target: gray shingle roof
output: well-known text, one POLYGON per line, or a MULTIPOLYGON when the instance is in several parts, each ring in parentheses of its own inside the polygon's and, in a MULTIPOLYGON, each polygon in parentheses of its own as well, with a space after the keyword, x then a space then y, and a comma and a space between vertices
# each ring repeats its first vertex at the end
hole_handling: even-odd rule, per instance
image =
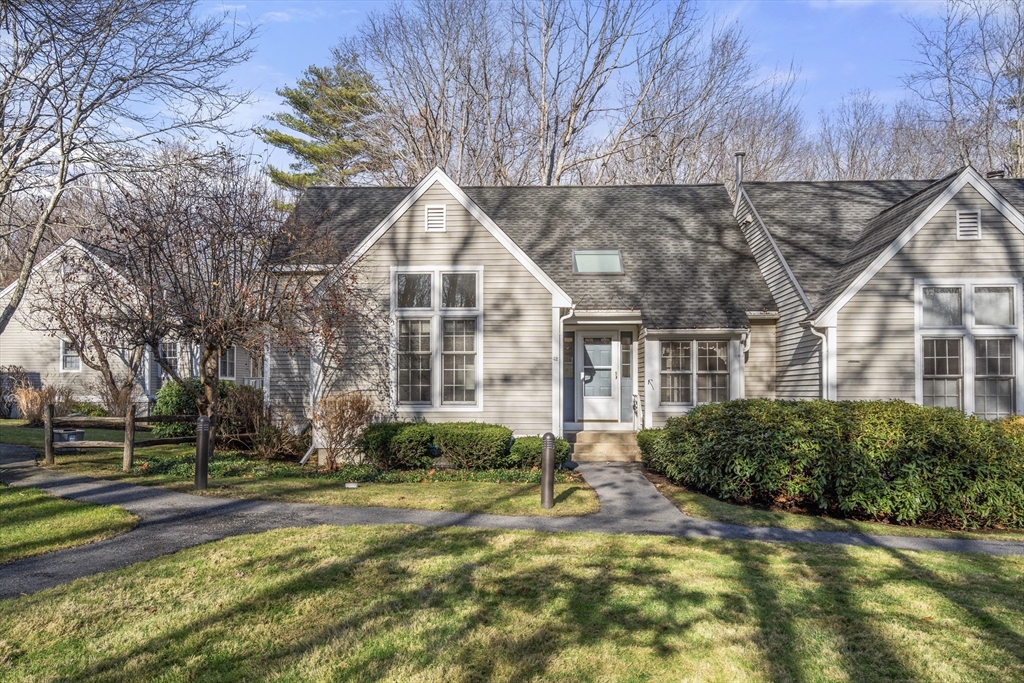
POLYGON ((816 311, 825 307, 842 294, 845 289, 920 216, 935 199, 945 191, 960 172, 957 171, 884 210, 867 222, 861 230, 856 242, 852 245, 847 254, 843 265, 836 273, 832 283, 815 306, 816 311))
POLYGON ((745 183, 744 188, 815 310, 821 307, 834 288, 834 284, 856 248, 866 225, 881 212, 929 187, 936 181, 844 181, 840 182, 807 182, 745 183))
MULTIPOLYGON (((732 214, 732 202, 722 185, 562 187, 467 187, 462 189, 513 241, 571 296, 580 309, 640 309, 647 326, 657 328, 745 327, 747 310, 775 310, 775 304, 732 214), (621 249, 625 272, 622 276, 585 276, 572 274, 572 249, 621 249)), ((295 215, 315 220, 335 234, 347 251, 355 247, 409 191, 404 188, 311 188, 298 203, 295 215)))

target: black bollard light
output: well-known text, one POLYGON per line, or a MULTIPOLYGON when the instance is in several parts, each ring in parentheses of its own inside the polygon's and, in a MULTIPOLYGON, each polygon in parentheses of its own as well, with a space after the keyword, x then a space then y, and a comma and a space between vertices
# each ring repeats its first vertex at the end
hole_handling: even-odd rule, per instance
POLYGON ((210 418, 205 416, 200 416, 197 421, 196 436, 196 456, 195 479, 195 490, 206 490, 207 486, 210 442, 210 418))
POLYGON ((543 446, 542 455, 541 507, 545 509, 553 508, 554 500, 553 490, 554 486, 555 437, 551 432, 549 432, 543 435, 542 442, 543 446))

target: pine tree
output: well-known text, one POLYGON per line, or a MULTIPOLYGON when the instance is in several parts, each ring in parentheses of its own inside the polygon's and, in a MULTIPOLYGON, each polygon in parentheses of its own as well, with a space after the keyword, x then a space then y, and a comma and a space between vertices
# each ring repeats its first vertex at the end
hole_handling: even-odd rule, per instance
POLYGON ((368 119, 379 112, 376 102, 377 89, 370 74, 359 67, 356 58, 335 52, 336 63, 329 67, 309 66, 294 87, 286 87, 276 90, 292 110, 269 117, 282 129, 259 127, 255 132, 264 142, 286 151, 298 160, 285 170, 269 165, 268 172, 274 183, 289 189, 300 190, 313 185, 345 185, 353 177, 379 164, 363 132, 368 119))

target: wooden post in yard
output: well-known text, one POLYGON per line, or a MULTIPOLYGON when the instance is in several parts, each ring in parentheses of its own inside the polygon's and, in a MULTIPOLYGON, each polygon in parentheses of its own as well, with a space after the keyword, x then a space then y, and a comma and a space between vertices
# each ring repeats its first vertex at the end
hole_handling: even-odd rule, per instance
POLYGON ((133 468, 134 452, 135 424, 135 416, 136 408, 134 404, 129 404, 127 408, 125 419, 124 428, 125 433, 124 438, 124 448, 123 455, 122 470, 127 472, 133 468))
POLYGON ((46 404, 44 412, 44 464, 49 465, 54 465, 54 441, 53 428, 54 408, 53 404, 46 404))

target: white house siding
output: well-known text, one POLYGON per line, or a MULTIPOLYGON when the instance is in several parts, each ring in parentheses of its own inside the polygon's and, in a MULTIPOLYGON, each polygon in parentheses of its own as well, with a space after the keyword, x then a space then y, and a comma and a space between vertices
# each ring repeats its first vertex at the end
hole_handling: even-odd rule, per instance
MULTIPOLYGON (((552 429, 552 324, 550 292, 493 237, 439 182, 432 187, 360 258, 359 269, 362 283, 386 307, 390 306, 390 270, 392 266, 483 266, 483 410, 456 410, 443 408, 401 409, 398 414, 404 418, 421 418, 431 421, 481 421, 507 425, 519 435, 542 434, 552 429), (424 205, 447 205, 447 228, 445 232, 425 232, 424 205)), ((343 380, 337 388, 346 388, 343 380)))
POLYGON ((781 399, 803 399, 820 397, 821 380, 819 340, 808 330, 799 325, 808 311, 761 222, 754 216, 745 193, 742 193, 737 219, 761 272, 778 307, 779 319, 776 325, 776 377, 775 396, 781 399))
POLYGON ((752 321, 750 331, 750 345, 746 357, 744 372, 745 398, 776 398, 776 328, 774 322, 752 321))
POLYGON ((837 360, 838 398, 843 400, 900 399, 915 401, 914 342, 914 278, 1021 278, 1024 273, 1024 236, 972 187, 968 184, 839 311, 837 322, 837 360), (957 210, 981 210, 982 239, 978 241, 956 241, 956 214, 957 210))

